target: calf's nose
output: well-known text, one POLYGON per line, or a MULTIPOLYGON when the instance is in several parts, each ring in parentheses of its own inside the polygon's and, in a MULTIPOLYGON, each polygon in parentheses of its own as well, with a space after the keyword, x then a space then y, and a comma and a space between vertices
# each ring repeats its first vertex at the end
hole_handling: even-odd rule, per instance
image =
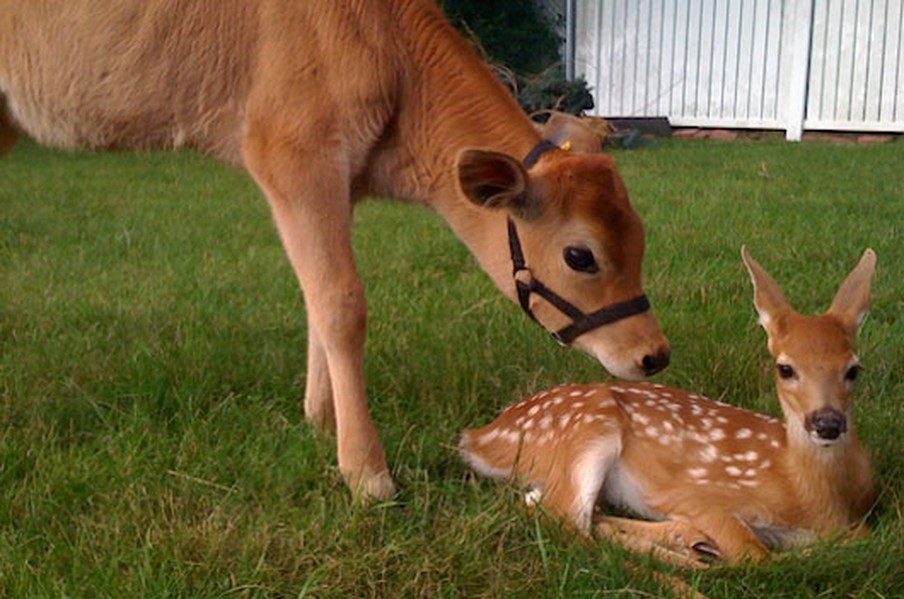
POLYGON ((655 354, 648 354, 643 357, 641 363, 641 367, 646 376, 652 375, 662 370, 668 366, 670 362, 670 352, 667 348, 661 350, 655 354))

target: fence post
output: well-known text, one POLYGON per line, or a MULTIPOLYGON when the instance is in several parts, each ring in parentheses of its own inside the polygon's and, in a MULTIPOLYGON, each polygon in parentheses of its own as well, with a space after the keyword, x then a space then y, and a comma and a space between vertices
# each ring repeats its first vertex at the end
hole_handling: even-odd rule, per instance
POLYGON ((575 79, 576 37, 576 8, 575 4, 576 0, 566 0, 565 5, 565 23, 566 27, 565 58, 565 76, 566 80, 571 81, 575 79))
POLYGON ((789 78, 790 82, 785 113, 786 139, 790 141, 801 141, 806 112, 813 19, 813 4, 815 0, 794 0, 791 15, 791 23, 793 30, 789 78))

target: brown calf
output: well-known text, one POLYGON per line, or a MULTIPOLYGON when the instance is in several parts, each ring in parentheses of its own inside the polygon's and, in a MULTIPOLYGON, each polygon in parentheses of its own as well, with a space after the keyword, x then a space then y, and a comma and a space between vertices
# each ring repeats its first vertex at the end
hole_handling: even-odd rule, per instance
POLYGON ((309 326, 305 412, 316 426, 337 426, 339 466, 352 489, 376 498, 394 493, 381 444, 367 407, 363 365, 366 317, 364 290, 353 259, 350 228, 354 201, 371 194, 427 205, 442 215, 504 294, 521 302, 543 326, 596 357, 615 375, 638 379, 667 365, 669 348, 641 293, 644 232, 612 160, 604 156, 578 156, 545 146, 529 120, 433 4, 426 0, 218 0, 212 3, 183 0, 0 0, 0 150, 11 146, 20 131, 43 143, 69 148, 116 149, 192 147, 248 171, 264 191, 289 258, 306 298, 309 326), (523 267, 512 277, 512 252, 517 244, 523 267), (520 161, 535 149, 528 168, 520 161))

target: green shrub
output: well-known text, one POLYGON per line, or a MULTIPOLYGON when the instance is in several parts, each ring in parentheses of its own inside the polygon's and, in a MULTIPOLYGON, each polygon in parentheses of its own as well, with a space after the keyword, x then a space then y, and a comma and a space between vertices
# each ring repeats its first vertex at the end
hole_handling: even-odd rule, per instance
POLYGON ((488 60, 496 66, 501 79, 505 82, 526 112, 531 113, 546 109, 554 109, 575 114, 594 108, 593 99, 584 77, 566 81, 560 53, 563 41, 557 30, 557 23, 532 1, 472 0, 441 0, 441 5, 449 17, 462 33, 479 45, 488 60))
POLYGON ((505 65, 520 76, 538 73, 560 61, 559 51, 563 40, 556 30, 555 25, 533 1, 492 0, 440 0, 440 4, 451 21, 467 36, 476 36, 491 61, 505 65))
POLYGON ((572 114, 578 115, 594 107, 594 102, 587 83, 583 76, 570 81, 566 80, 562 65, 558 64, 550 67, 537 75, 519 80, 518 91, 518 101, 528 114, 545 109, 553 109, 572 114))

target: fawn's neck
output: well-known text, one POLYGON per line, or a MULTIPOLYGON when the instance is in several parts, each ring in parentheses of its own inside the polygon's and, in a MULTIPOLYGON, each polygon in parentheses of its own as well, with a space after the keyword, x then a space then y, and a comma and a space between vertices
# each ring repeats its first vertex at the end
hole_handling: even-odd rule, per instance
POLYGON ((849 429, 841 440, 832 445, 821 446, 811 441, 799 417, 786 418, 786 448, 781 460, 783 468, 793 488, 799 512, 794 519, 804 526, 823 532, 828 532, 848 528, 866 515, 873 503, 875 495, 871 469, 867 455, 857 436, 853 420, 849 418, 849 429))

